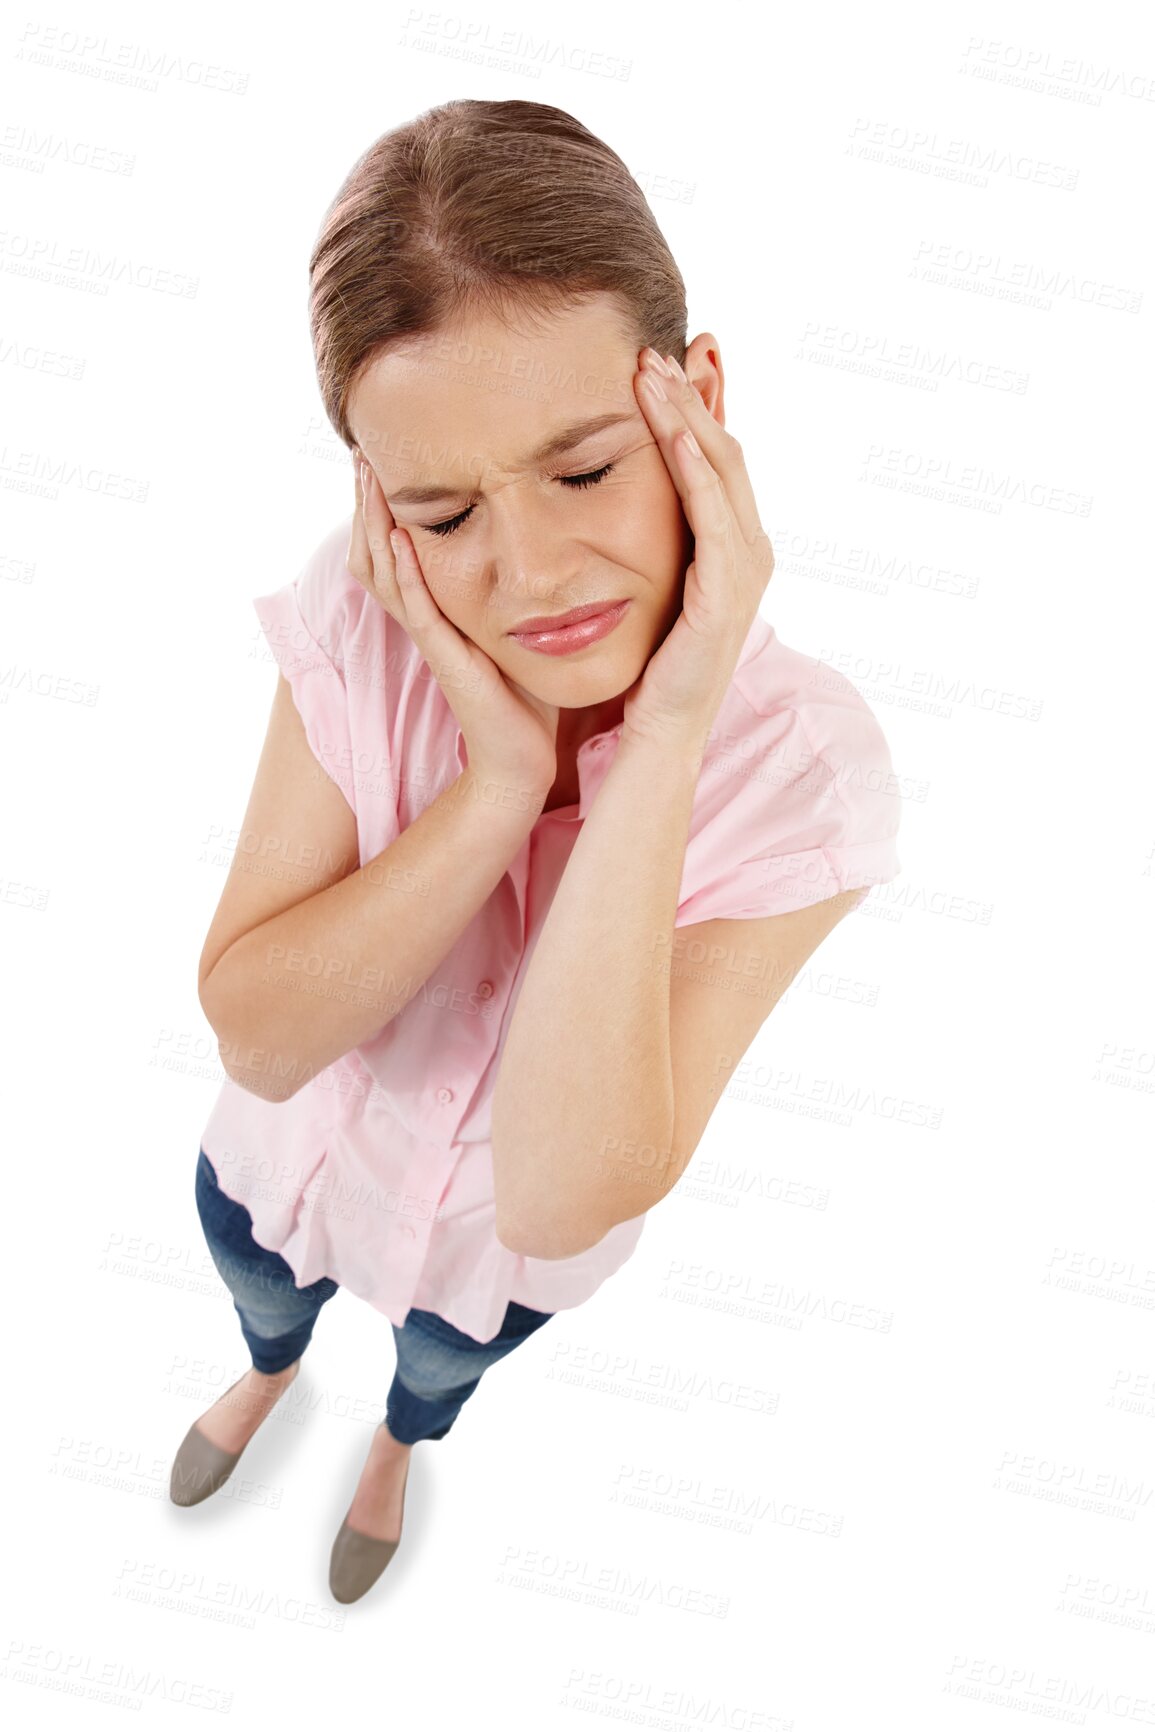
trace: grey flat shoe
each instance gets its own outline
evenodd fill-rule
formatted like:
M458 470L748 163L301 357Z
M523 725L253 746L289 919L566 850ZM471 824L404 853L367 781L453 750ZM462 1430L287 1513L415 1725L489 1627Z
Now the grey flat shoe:
M214 1444L193 1423L181 1444L173 1461L170 1479L170 1498L175 1504L185 1507L199 1503L215 1492L227 1481L244 1450L232 1454Z
M401 1539L387 1540L376 1539L350 1527L346 1518L342 1523L332 1547L329 1574L329 1584L332 1595L340 1603L352 1603L364 1595L377 1581L397 1551ZM402 1522L409 1470L412 1457L410 1453L402 1494Z
M221 1488L230 1476L248 1444L233 1454L211 1442L194 1422L186 1434L174 1459L170 1477L170 1498L177 1505L187 1507L199 1503ZM249 1374L245 1372L226 1392L225 1399L239 1388ZM295 1381L295 1375L284 1386L277 1398Z

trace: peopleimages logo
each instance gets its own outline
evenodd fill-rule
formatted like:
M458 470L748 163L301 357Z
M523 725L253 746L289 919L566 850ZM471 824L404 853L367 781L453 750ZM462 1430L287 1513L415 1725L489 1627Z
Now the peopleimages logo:
M1062 267L1011 258L947 242L919 240L910 274L932 283L950 283L989 295L1007 299L1012 290L1018 295L1046 298L1065 297L1076 303L1135 313L1142 307L1143 291L1099 280Z
M1106 65L1097 67L1094 63L1074 57L1064 57L1047 50L971 36L963 53L963 64L957 69L972 76L1043 92L1048 82L1055 86L1054 94L1100 106L1103 94L1121 95L1136 101L1155 101L1155 75L1129 73Z
M994 504L1016 503L1089 517L1094 497L1039 480L992 469L973 463L957 463L953 457L930 454L872 443L863 459L868 471L873 468L878 476L888 474L929 484L941 489L952 488L977 495ZM875 479L867 471L861 479Z
M1025 152L1016 152L959 138L942 138L933 130L859 117L853 124L845 153L894 166L901 166L985 186L993 175L1064 190L1076 190L1080 170L1036 158Z
M889 333L864 331L809 320L799 338L794 358L911 384L933 391L942 380L1024 395L1029 382L1029 374L953 350L940 350L912 340L893 338Z

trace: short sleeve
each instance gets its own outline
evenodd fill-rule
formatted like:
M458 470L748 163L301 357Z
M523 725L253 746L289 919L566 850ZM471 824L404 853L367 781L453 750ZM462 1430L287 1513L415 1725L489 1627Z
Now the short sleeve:
M711 762L710 817L687 849L687 865L674 926L679 927L717 918L750 919L792 911L852 889L888 882L902 871L896 845L901 808L888 745L872 710L861 700L838 708L836 726L817 748L801 713L793 709L760 721L753 752L734 761L723 758Z
M345 603L350 578L341 560L342 576L332 568L337 543L333 534L325 538L296 577L277 590L251 598L262 633L288 684L311 750L326 773L340 787L355 814L356 804L350 769L352 759L349 696L346 684L343 647Z

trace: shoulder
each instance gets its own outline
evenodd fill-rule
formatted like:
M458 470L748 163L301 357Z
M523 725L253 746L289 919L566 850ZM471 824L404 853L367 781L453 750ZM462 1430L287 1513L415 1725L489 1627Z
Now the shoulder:
M827 836L850 840L860 832L875 836L895 834L899 820L898 787L887 737L873 709L853 682L828 662L784 644L770 625L760 646L737 670L728 701L718 719L729 731L718 735L715 755L720 768L728 758L749 766L750 778L780 810L788 809L795 823L808 813Z
M901 808L887 740L870 706L853 685L828 664L789 648L767 624L739 665L706 744L698 783L676 925L715 919L752 919L787 912L893 879L901 870L896 844Z
M784 644L773 627L768 625L760 647L739 666L732 686L756 730L764 731L762 724L779 722L787 716L813 741L815 751L828 755L853 742L889 753L884 732L871 706L852 681L830 663Z
M343 662L347 646L364 624L371 606L383 611L348 569L347 560L350 541L351 520L345 516L325 531L307 556L290 586L301 617L313 638L338 663Z
M295 576L279 589L253 599L268 635L269 627L294 634L289 646L324 664L344 684L351 698L357 692L395 695L399 687L410 682L419 659L412 638L353 575L347 565L352 519L347 513L325 530L307 555Z

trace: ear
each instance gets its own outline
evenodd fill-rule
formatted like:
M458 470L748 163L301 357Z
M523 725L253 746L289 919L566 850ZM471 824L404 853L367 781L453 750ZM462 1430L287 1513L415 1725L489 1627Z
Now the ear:
M712 333L704 332L696 336L688 347L683 367L689 381L699 392L707 409L720 424L724 427L724 375L718 341Z

